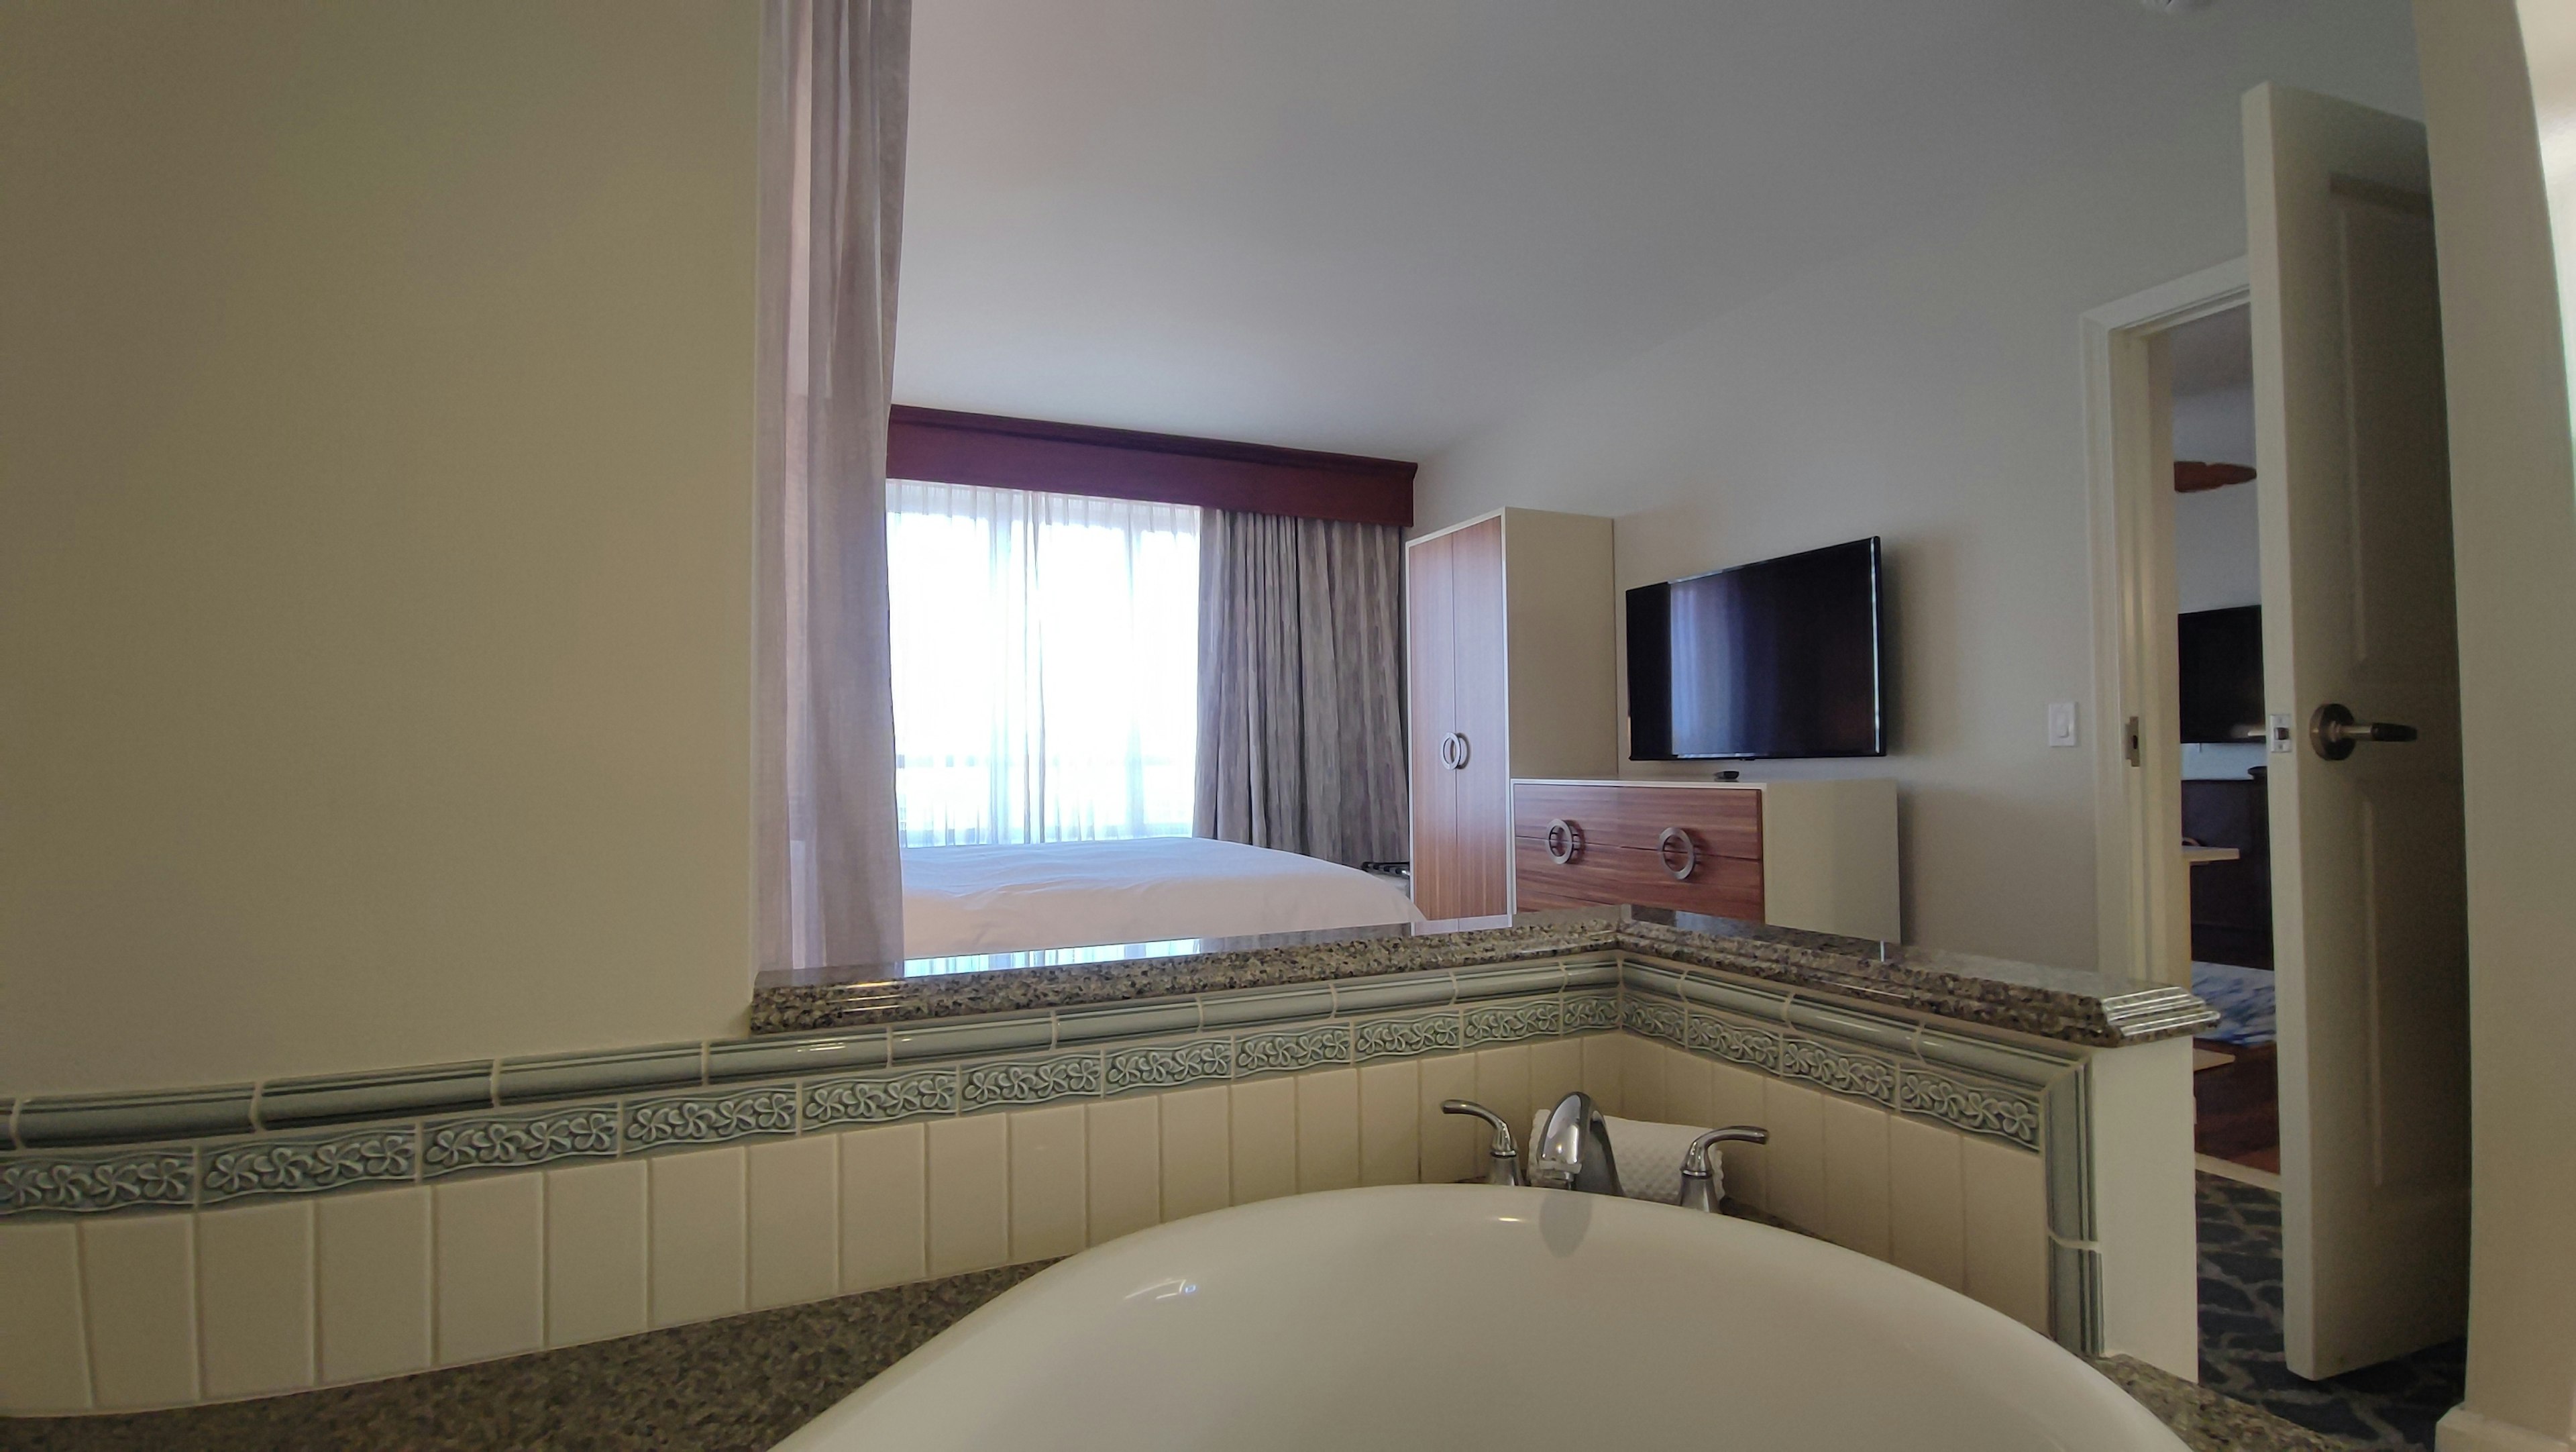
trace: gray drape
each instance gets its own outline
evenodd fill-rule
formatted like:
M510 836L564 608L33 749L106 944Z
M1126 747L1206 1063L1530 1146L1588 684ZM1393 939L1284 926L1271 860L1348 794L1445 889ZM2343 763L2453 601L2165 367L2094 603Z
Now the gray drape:
M881 963L900 958L903 939L890 657L884 473L905 146L910 0L765 0L761 88L755 669L757 956L762 969Z
M1403 542L1396 527L1210 510L1202 515L1195 830L1197 834L1349 863L1405 857L1408 833L1402 701Z

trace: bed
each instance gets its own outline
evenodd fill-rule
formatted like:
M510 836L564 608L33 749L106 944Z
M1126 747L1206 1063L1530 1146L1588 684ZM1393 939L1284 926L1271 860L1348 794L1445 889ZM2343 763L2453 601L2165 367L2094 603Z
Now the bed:
M906 957L933 958L1044 948L1255 935L1424 921L1401 885L1393 879L1297 854L1195 837L1157 838L906 849L903 854Z

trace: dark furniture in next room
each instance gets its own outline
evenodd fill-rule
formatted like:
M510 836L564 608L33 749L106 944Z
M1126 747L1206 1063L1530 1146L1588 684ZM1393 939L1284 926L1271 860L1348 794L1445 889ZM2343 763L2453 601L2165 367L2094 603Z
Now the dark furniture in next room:
M2190 878L2191 955L2195 960L2267 969L2274 967L2266 785L2260 775L2246 779L2187 780L2182 783L2182 827L2185 838L2205 846L2238 848L2237 860L2206 863L2192 868Z

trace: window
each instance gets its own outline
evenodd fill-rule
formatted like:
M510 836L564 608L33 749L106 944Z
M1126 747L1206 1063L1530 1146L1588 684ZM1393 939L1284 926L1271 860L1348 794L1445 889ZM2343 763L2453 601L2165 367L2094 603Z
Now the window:
M887 488L899 827L905 847L1188 834L1192 830L1196 713L1198 518L1197 508L1016 490L895 480Z

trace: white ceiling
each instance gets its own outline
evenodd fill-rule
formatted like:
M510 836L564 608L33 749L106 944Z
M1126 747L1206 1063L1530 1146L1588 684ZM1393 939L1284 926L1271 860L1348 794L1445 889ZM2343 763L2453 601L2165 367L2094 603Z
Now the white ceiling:
M899 402L1423 459L1478 425L1751 299L1934 208L1959 204L2090 147L2114 146L2182 106L2224 106L2288 55L2406 50L2405 0L2237 0L2179 19L2121 0L927 0L917 6L896 391Z

